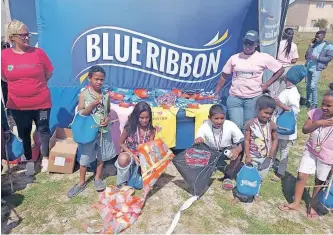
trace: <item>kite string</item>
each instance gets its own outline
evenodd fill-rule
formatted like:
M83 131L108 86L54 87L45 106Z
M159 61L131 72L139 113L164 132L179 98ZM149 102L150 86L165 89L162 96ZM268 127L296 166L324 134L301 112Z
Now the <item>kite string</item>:
M191 197L181 206L181 207L176 214L167 232L166 231L166 235L171 235L177 226L180 219L181 212L189 208L194 202L200 198L200 196L196 195ZM199 177L205 170L206 169L202 169L198 174L193 185L194 191L195 194L196 192L196 183ZM216 165L219 158L217 158L205 167L212 168L214 164ZM207 172L209 171L206 171L205 177L207 176Z
M195 201L199 199L199 196L192 196L183 204L176 214L167 232L166 231L166 235L171 235L177 226L180 219L181 212L189 208Z

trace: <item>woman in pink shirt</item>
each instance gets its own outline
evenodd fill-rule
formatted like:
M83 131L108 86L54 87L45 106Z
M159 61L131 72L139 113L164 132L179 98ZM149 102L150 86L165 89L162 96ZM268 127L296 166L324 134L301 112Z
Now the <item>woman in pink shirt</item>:
M230 120L237 124L241 130L244 130L244 124L255 116L255 107L256 101L268 87L272 84L283 74L284 70L280 62L279 62L270 55L256 51L259 43L259 39L258 32L251 30L245 34L243 45L243 52L231 56L223 68L222 75L216 88L215 94L217 96L224 85L227 77L232 73L232 82L230 90L230 95L227 101L227 109ZM271 70L274 74L267 82L263 83L263 74L266 69Z
M300 204L306 183L310 175L315 175L315 186L322 186L327 179L330 171L333 173L333 83L330 84L330 90L325 93L323 99L321 109L313 109L308 112L308 118L303 127L303 134L311 134L306 144L304 152L300 162L294 196L294 202L290 204L286 204L279 207L281 211L289 211L300 210ZM315 187L313 192L309 210L307 212L308 218L318 217L318 215L313 208L316 204L316 196L322 187Z
M19 137L23 142L24 154L27 162L26 167L26 174L30 175L34 174L34 163L32 162L31 139L32 121L34 121L40 134L42 149L42 154L44 158L42 164L43 168L42 171L46 171L48 163L50 131L49 122L51 103L50 92L47 86L47 81L51 78L53 71L53 67L50 60L44 51L40 48L30 47L29 42L30 35L26 26L21 21L12 21L6 28L7 39L14 47L1 50L1 78L8 83L8 95L7 106L16 123Z

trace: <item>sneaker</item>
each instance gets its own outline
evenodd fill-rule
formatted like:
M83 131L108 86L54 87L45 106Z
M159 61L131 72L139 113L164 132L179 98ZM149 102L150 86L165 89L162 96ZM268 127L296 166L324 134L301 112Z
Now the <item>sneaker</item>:
M23 162L27 162L27 160L24 154L21 156L21 160L22 164Z
M41 165L42 167L41 172L43 172L43 173L48 171L48 162L49 162L48 158L43 158L42 161Z
M106 184L103 180L99 179L98 179L94 181L94 189L99 192L100 191L101 191L105 190L106 186Z
M75 184L67 193L67 196L70 198L72 198L76 196L83 191L84 191L85 187L86 189L87 183L86 181L84 184L80 186L79 184Z
M28 176L33 176L35 174L34 163L35 162L30 162L32 161L26 163L26 169L25 174Z
M307 101L306 100L305 106L308 108L312 107L311 106L311 102Z

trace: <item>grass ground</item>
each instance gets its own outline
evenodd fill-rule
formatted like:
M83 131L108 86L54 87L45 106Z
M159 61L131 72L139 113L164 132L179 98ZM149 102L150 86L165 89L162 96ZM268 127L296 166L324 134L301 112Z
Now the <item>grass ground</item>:
M175 233L249 233L253 234L274 233L321 233L325 234L332 233L333 215L328 214L316 220L308 220L305 216L305 202L303 212L282 213L277 206L291 199L295 183L296 170L307 136L299 132L299 138L296 145L291 149L288 168L289 174L281 183L272 183L268 178L263 184L261 191L261 200L255 203L231 205L232 193L223 191L220 183L217 179L222 176L219 172L213 175L213 183L203 197L183 213ZM14 195L4 197L14 208L9 218L2 222L2 233L85 233L83 225L94 219L100 219L91 205L97 201L97 194L93 189L92 182L81 195L69 200L66 196L67 191L79 178L78 171L71 175L43 174L37 174L34 179L26 178L19 168L14 177L16 191ZM184 190L185 186L182 178L171 164L152 192L142 213L137 222L126 231L126 233L165 233L169 226L175 213L183 203L190 195ZM323 73L319 86L320 100L329 83L333 81L333 62ZM301 58L304 54L307 46L313 34L296 35L295 41L298 45ZM300 130L306 118L306 110L302 109L297 128ZM8 179L5 174L2 178L2 189L4 193L9 190ZM305 84L301 83L299 87L301 94L305 95ZM115 184L115 177L107 177L107 183ZM333 34L329 34L326 39L333 41ZM109 168L106 172L114 171L114 168Z

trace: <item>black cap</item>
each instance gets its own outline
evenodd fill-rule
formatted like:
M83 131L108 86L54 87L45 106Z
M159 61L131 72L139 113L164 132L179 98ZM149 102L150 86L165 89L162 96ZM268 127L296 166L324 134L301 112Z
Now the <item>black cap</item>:
M246 40L254 42L259 42L259 37L258 32L253 30L249 30L245 35L244 37L244 41Z

